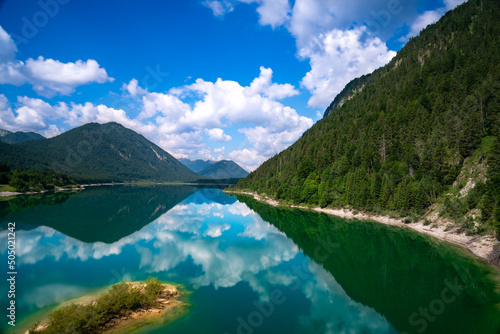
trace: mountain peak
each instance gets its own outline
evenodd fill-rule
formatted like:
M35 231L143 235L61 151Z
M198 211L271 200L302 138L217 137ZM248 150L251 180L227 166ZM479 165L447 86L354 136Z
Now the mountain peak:
M13 145L0 146L0 162L8 163L13 168L21 167L28 170L54 170L80 178L89 179L98 179L118 181L148 180L167 181L195 181L200 177L187 168L167 152L141 135L115 122L105 124L89 123L73 129L50 139L25 142Z

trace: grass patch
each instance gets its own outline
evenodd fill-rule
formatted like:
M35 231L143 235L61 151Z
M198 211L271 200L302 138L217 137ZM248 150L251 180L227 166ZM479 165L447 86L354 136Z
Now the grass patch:
M73 304L62 307L49 314L48 319L48 326L42 330L36 330L39 324L37 323L30 328L29 334L41 333L45 334L70 333L94 333L105 324L112 319L119 317L125 316L136 310L147 307L154 307L157 303L157 299L160 295L163 289L162 283L156 278L148 278L144 285L136 286L123 282L113 285L109 291L102 295L93 302L87 305Z

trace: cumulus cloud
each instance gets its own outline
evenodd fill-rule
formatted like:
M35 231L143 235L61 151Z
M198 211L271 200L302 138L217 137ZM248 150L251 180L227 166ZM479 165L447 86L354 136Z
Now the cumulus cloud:
M444 0L445 7L419 14L416 2L404 3L397 1L365 0L340 1L334 0L295 0L292 8L291 1L285 0L238 0L233 3L259 4L256 10L259 14L259 24L273 27L284 26L295 39L299 58L308 60L311 68L302 80L302 84L312 95L308 103L309 107L325 108L350 80L372 71L388 63L396 53L388 49L385 41L394 36L395 31L406 25L411 28L407 36L403 36L400 41L405 42L429 24L437 21L446 11L464 2L464 0Z
M266 156L260 154L254 149L250 149L245 148L240 150L235 150L229 153L229 157L236 162L246 169L252 171L256 169L260 164L266 160Z
M147 93L147 89L144 89L138 86L138 80L134 78L128 84L124 84L122 85L122 89L123 91L127 91L131 96L143 95Z
M363 22L369 23L374 20L379 10L385 10L380 3L354 0L347 2L312 0L297 0L293 8L293 12L287 27L296 40L298 55L301 59L308 59L311 69L302 80L302 85L309 90L312 95L308 102L308 107L326 107L345 86L351 80L388 63L396 53L388 49L386 45L379 37L371 35Z
M356 28L349 30L334 30L319 36L299 51L301 57L310 59L311 69L302 80L302 84L311 92L312 96L307 104L311 107L322 107L329 104L332 100L345 86L352 79L371 72L387 63L395 56L396 52L388 50L387 46L380 39L366 36L366 28Z
M301 116L293 109L276 100L300 94L293 85L272 83L272 69L261 67L259 76L253 80L249 86L243 86L234 81L218 79L213 83L199 78L192 84L171 89L168 93L149 93L143 90L142 100L143 106L138 119L154 119L159 128L158 132L163 136L170 136L172 140L188 133L199 139L198 143L202 142L200 137L204 132L211 141L226 142L233 140L231 136L224 133L223 128L234 126L243 127L240 131L245 137L252 153L248 155L249 149L240 149L228 155L247 169L253 170L266 159L290 145L306 130L314 124L311 119ZM160 141L164 146L173 151L174 155L191 155L196 148L196 153L201 154L198 146L192 146L184 150L174 146L172 142ZM211 152L203 151L204 158L214 159ZM184 98L196 99L192 105L183 101ZM141 89L131 82L127 86L133 85L133 91Z
M257 2L259 5L257 11L260 16L259 21L261 25L269 25L273 27L273 28L284 24L288 17L291 10L290 5L288 0L261 0L259 1L243 1L246 2Z
M231 227L231 225L227 224L211 224L206 230L204 234L204 235L209 236L213 238L217 238L221 236L223 232L229 230Z
M46 59L41 56L36 59L29 59L24 62L16 59L15 56L17 49L12 39L4 29L0 25L0 84L9 84L18 86L28 83L32 85L34 90L40 95L47 97L52 97L57 94L65 95L69 95L74 92L76 87L93 82L102 83L113 81L114 79L108 76L107 72L95 60L89 59L86 61L78 60L75 62L63 63L57 60L51 59Z
M17 101L19 106L15 111L11 108L10 103L4 94L0 94L0 128L11 131L29 131L40 132L47 137L51 137L60 133L60 131L55 124L49 124L49 120L53 120L61 117L60 108L55 108L46 102L39 99L24 97L18 97Z
M219 142L228 142L232 140L232 138L228 135L226 135L222 129L218 128L214 128L212 129L208 129L206 132L210 139L211 140Z
M314 123L311 119L301 116L293 109L276 100L300 94L293 85L272 83L273 70L261 66L259 76L254 79L249 86L243 86L234 81L219 79L214 82L198 79L192 84L173 88L167 93L150 92L140 86L134 78L128 83L122 85L122 95L117 96L115 107L87 102L82 104L70 103L59 103L52 105L38 99L20 98L14 111L4 95L0 95L1 127L8 130L30 130L52 135L59 133L59 129L50 124L49 120L59 120L71 127L79 126L91 122L117 122L143 135L177 157L198 156L207 159L224 158L226 151L206 148L206 139L216 142L229 142L233 140L232 136L226 133L226 129L239 129L246 139L231 155L237 163L250 170L254 169L266 159L290 145ZM140 110L137 118L131 118L124 109L132 108ZM120 109L121 101L126 107Z
M255 78L252 82L247 90L247 95L262 94L267 97L271 99L282 99L288 97L294 96L299 94L299 90L298 92L293 85L289 84L282 84L272 83L272 76L273 72L271 68L260 67L260 73L259 77Z

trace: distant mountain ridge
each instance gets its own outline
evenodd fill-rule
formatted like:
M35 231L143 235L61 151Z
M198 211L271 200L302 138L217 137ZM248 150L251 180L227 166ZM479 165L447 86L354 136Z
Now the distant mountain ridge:
M214 162L215 161L207 160L200 160L202 159L193 160L182 158L179 161L193 171L197 173L211 166Z
M51 139L29 141L13 144L0 143L0 163L6 163L13 169L21 167L27 170L48 171L58 171L82 179L117 181L126 181L147 180L171 182L176 181L196 181L200 177L168 153L141 135L115 122L103 124L90 123L68 131Z
M219 161L201 160L179 159L179 161L195 172L204 177L219 178L223 178L227 179L234 178L242 178L247 176L248 172L232 160L223 160Z
M222 160L212 164L212 165L198 173L200 176L216 178L242 178L246 177L249 173L233 161L229 160Z
M14 133L9 131L0 129L0 141L10 144L14 144L32 140L44 139L46 138L37 133L33 132L23 132L19 131Z

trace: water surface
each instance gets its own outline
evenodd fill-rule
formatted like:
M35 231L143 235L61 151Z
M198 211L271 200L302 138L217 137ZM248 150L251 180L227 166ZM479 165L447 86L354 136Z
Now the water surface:
M0 202L0 246L6 264L7 222L16 221L18 254L17 301L18 322L67 300L81 296L122 280L142 280L156 275L160 280L182 284L189 292L190 311L184 318L162 328L144 328L142 332L169 333L497 333L500 329L500 297L497 287L497 272L461 249L409 230L370 222L351 221L310 211L271 207L244 196L228 196L219 189L172 186L141 187L117 186L88 189L77 193L60 193L18 197L7 202ZM2 308L9 301L3 292L0 297Z

